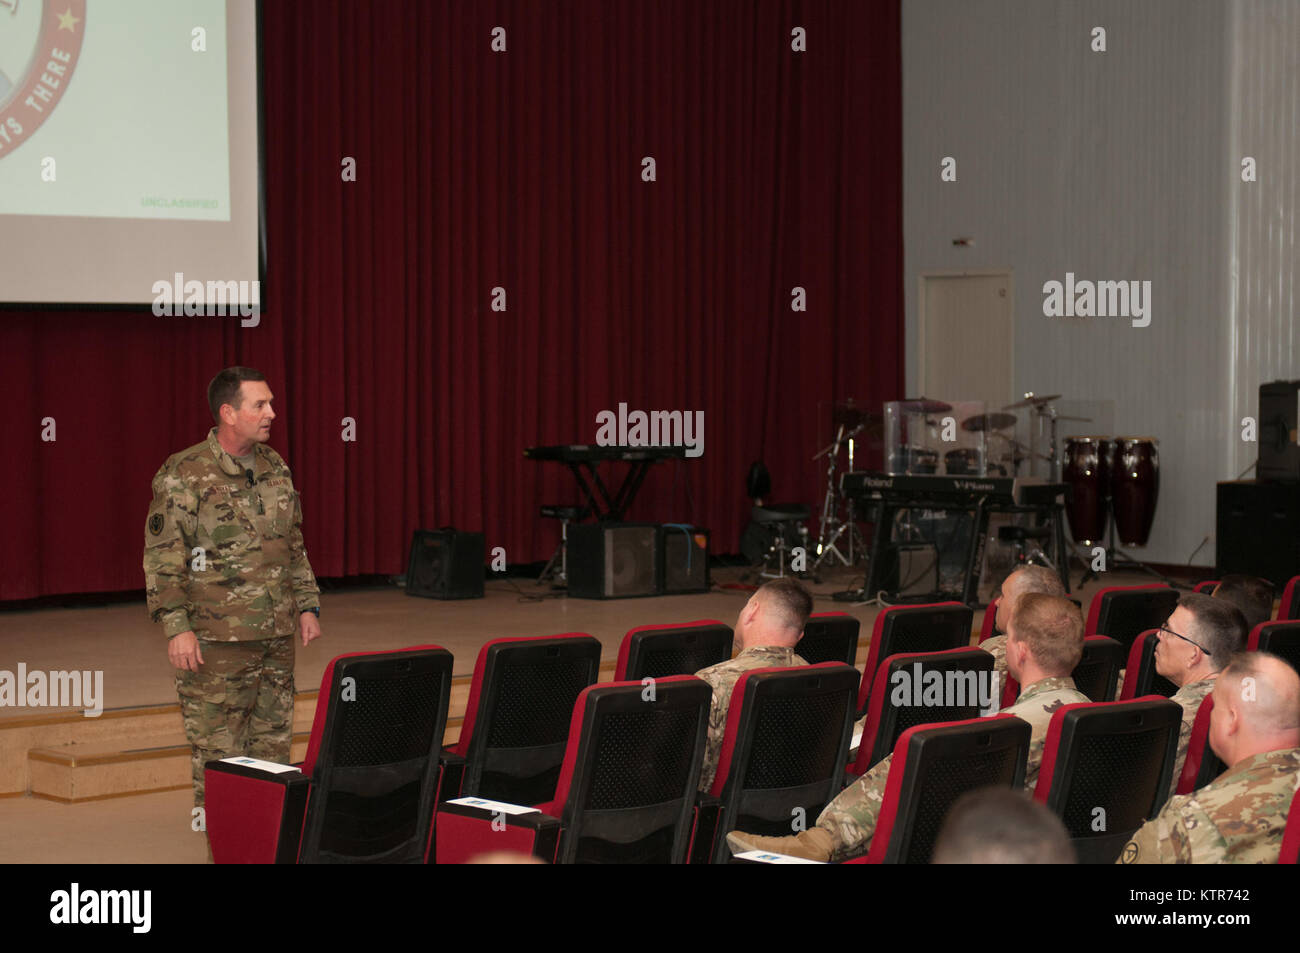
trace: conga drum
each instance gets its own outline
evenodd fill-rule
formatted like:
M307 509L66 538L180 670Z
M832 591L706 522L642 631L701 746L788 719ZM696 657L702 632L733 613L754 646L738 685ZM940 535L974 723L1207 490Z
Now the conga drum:
M1073 489L1066 509L1072 537L1077 543L1090 543L1104 539L1108 514L1106 498L1110 495L1109 466L1113 443L1109 438L1097 436L1066 437L1065 444L1065 460L1061 479Z
M1121 544L1127 546L1144 546L1148 541L1156 507L1159 483L1158 478L1159 469L1156 439L1142 437L1117 437L1115 447L1111 477L1111 490L1117 534Z

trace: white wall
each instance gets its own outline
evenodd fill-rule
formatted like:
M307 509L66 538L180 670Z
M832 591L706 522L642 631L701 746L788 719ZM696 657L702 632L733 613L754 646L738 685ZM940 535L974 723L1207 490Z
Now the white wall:
M1240 448L1238 421L1255 410L1259 355L1289 349L1264 375L1296 377L1294 299L1297 126L1297 3L1284 1L1226 3L1217 0L975 0L903 0L904 220L909 391L916 380L917 281L922 272L1006 267L1015 281L1015 390L1065 394L1062 411L1093 408L1107 428L1084 424L1071 432L1155 436L1160 444L1160 497L1150 544L1133 554L1152 561L1183 564L1214 527L1215 481L1235 476L1254 456L1255 447ZM1151 325L1139 329L1123 318L1044 317L1042 284L1070 273L1082 280L1151 280ZM1257 183L1240 199L1239 139L1268 159L1272 184ZM1253 243L1234 286L1230 262L1246 237ZM940 161L947 155L957 159L957 182L940 181ZM1091 32L1097 25L1106 29L1106 52L1093 52ZM1195 558L1196 565L1213 565L1213 538ZM953 247L958 236L974 238L973 248ZM1266 63L1255 54L1260 45L1273 51Z

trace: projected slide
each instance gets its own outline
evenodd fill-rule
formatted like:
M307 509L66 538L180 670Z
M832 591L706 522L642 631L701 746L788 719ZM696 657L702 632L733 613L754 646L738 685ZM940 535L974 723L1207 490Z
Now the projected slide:
M225 1L209 0L0 0L0 214L218 220L230 219ZM204 51L194 51L194 28L202 28ZM41 180L32 175L38 164L46 174Z
M261 272L257 33L256 0L0 0L0 230L5 254L0 255L0 305L156 306L159 283L172 287L237 287L240 304L256 301Z

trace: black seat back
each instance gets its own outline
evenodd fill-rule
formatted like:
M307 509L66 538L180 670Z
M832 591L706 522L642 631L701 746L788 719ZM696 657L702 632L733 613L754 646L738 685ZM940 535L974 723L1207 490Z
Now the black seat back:
M471 732L456 748L467 760L461 794L531 806L552 799L566 745L574 704L580 692L597 681L601 648L597 639L581 633L552 637L492 640L481 650L469 701L475 712L471 723L468 707L464 730Z
M1256 626L1250 635L1248 643L1249 649L1269 652L1284 659L1300 672L1300 620L1292 621L1288 620L1263 623Z
M1138 635L1145 631L1156 628L1165 623L1177 604L1180 595L1178 591L1166 586L1142 586L1142 587L1102 589L1094 598L1098 604L1095 616L1095 623L1088 626L1087 634L1102 634L1119 641L1127 652ZM1093 611L1090 606L1089 623L1094 623Z
M1141 698L1130 701L1063 706L1052 718L1035 796L1063 819L1081 863L1112 863L1137 828L1161 809L1169 790L1182 715L1182 707L1167 699Z
M730 658L734 640L732 628L713 619L676 625L655 625L638 627L631 630L624 636L615 673L615 681L638 681L644 678L659 678L677 675L689 675Z
M573 863L684 863L687 855L696 795L706 741L712 690L706 682L687 675L657 680L651 694L638 682L605 683L585 689L575 707L576 735L569 739L553 807L563 822L556 862Z
M1106 636L1094 635L1085 639L1082 657L1072 673L1076 688L1094 702L1109 701L1115 697L1119 671L1125 667L1125 650L1119 642Z
M300 863L374 862L379 863L419 863L425 858L436 801L440 751L446 724L452 674L452 654L439 647L423 647L404 651L342 656L331 663L332 674L326 695L317 704L327 706L317 751L308 751L313 786L303 824Z
M856 669L838 661L809 666L754 670L744 674L734 688L715 788L723 802L720 830L741 830L761 834L787 835L812 826L823 809L843 788L843 766L847 757L860 675ZM731 856L723 837L715 842L714 863L724 862Z
M827 662L842 662L849 665L855 665L861 624L857 618L841 612L811 614L805 624L803 636L795 648L796 653L811 665Z

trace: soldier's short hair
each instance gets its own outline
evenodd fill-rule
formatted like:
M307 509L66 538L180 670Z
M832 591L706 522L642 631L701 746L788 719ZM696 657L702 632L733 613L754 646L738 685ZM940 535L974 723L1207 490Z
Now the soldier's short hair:
M1082 655L1084 639L1084 624L1079 607L1066 598L1039 593L1029 593L1018 600L1012 614L1011 625L1018 641L1025 642L1040 668L1055 676L1069 675L1078 664Z
M1226 600L1236 606L1245 618L1248 633L1257 625L1270 620L1272 616L1274 593L1274 587L1271 581L1259 577L1242 574L1228 574L1223 576L1213 593L1214 598Z
M770 606L784 625L796 631L802 631L813 606L813 600L809 591L796 580L790 577L783 577L769 581L756 591L763 596L765 605Z
M1300 679L1294 666L1284 658L1266 651L1243 651L1234 654L1219 676L1218 690L1243 691L1242 699L1247 700L1242 684L1247 677L1252 681L1249 702L1241 707L1245 719L1256 731L1271 733L1300 731Z
M1188 593L1179 598L1178 605L1193 616L1193 632L1182 633L1200 645L1209 657L1210 666L1217 671L1227 665L1232 656L1245 648L1248 632L1246 619L1238 607L1228 600L1199 593Z
M240 392L243 380L265 381L266 379L262 373L254 369L241 366L233 366L220 371L212 380L208 388L208 402L215 421L220 424L220 407L226 403L238 410L241 402Z
M1056 572L1045 567L1032 564L1028 564L1015 569L1012 574L1018 579L1016 584L1022 594L1035 593L1065 597L1064 587L1059 576Z
M1077 859L1066 829L1059 817L1023 792L1004 788L983 788L965 793L955 803L946 816L937 839L932 858L933 864L1075 864Z

